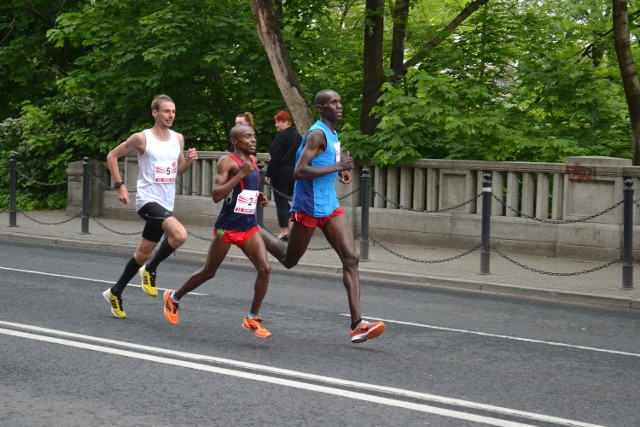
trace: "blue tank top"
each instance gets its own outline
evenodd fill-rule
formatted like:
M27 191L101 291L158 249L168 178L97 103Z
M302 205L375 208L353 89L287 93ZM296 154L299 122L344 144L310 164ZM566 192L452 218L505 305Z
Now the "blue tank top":
M337 195L335 188L335 182L338 176L337 171L309 180L296 180L294 186L293 198L291 212L303 212L311 216L318 218L324 218L332 214L339 206ZM295 161L297 163L306 143L306 139L310 132L318 129L324 132L327 145L326 150L312 160L311 165L314 167L333 165L339 161L340 151L340 144L337 133L333 131L325 124L321 120L317 120L309 129L305 135L297 152Z
M258 192L261 177L255 159L252 157L251 159L256 168L248 175L243 178L223 201L222 207L215 224L215 229L239 231L246 231L258 225L255 212L258 205ZM230 152L229 156L241 166L243 161L234 154Z

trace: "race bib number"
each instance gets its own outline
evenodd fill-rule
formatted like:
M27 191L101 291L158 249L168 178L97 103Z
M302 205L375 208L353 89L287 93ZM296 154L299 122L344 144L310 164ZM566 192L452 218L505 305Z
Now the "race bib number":
M341 145L339 141L338 142L334 144L334 148L336 155L336 163L340 163Z
M170 183L176 181L178 167L176 162L167 161L155 164L155 182L160 183Z
M256 208L258 201L259 192L254 190L243 190L238 196L236 204L234 210L235 213L245 214L250 215L255 214Z

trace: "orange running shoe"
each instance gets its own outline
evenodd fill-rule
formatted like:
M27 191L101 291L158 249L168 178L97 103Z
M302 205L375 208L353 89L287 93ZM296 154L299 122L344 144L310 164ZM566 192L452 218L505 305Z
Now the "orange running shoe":
M252 331L257 336L261 338L267 338L271 336L271 334L268 330L263 327L262 321L260 317L255 317L251 319L247 316L243 320L242 325L244 329Z
M164 300L164 313L165 317L169 323L174 325L179 323L179 317L178 310L179 304L174 301L171 297L173 290L169 289L164 292L163 298Z
M377 321L372 323L365 320L362 320L355 329L351 330L351 343L360 343L365 341L369 339L373 339L378 337L384 333L385 329L385 325L382 321Z

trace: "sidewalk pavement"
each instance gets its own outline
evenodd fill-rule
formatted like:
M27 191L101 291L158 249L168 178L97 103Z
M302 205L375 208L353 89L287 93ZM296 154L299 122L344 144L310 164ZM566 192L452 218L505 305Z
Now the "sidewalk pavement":
M462 249L393 245L375 241L375 236L371 236L367 260L361 254L360 271L361 282L366 286L367 281L380 281L422 287L436 287L516 296L530 298L541 298L567 302L640 309L640 282L635 278L640 273L637 263L634 267L634 283L632 289L622 289L622 261L603 267L608 261L592 261L513 254L504 251L490 253L489 274L481 274L481 252L479 248L465 255L472 248ZM132 253L139 241L143 224L142 220L120 220L108 218L85 218L88 233L82 233L83 220L79 217L70 218L62 211L38 211L34 212L17 212L15 228L10 226L9 212L0 212L0 241L31 242ZM294 269L299 272L341 277L341 264L337 255L329 246L321 232L317 230L308 250ZM212 237L212 227L186 225L189 235L187 243L177 251L176 257L203 263ZM222 267L232 264L247 266L251 265L239 249L233 245ZM287 271L274 258L270 256L274 273ZM356 240L356 247L360 253L360 242Z

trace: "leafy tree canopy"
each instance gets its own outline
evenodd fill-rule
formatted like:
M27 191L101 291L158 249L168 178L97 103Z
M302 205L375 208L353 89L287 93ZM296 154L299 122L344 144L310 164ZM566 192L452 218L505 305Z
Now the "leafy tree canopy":
M490 160L561 161L568 155L603 155L631 158L629 118L613 47L610 0L491 0L449 33L442 31L469 2L454 0L411 0L406 29L405 59L419 58L404 76L394 76L390 67L391 39L384 36L384 65L389 81L383 86L378 105L373 111L379 123L373 136L358 133L363 89L364 0L274 0L283 35L294 70L309 101L319 89L334 88L344 97L345 113L340 129L344 146L361 159L373 159L383 166L409 162L421 157ZM273 115L285 107L258 36L249 3L227 0L162 0L154 3L119 0L5 0L0 5L0 91L0 155L7 160L11 152L17 153L24 171L40 182L58 182L64 179L66 163L86 157L102 160L109 150L133 132L151 125L150 100L157 93L167 93L177 101L176 129L186 135L187 145L203 150L227 150L227 134L237 114L250 110L255 116L260 151L266 151L274 134ZM392 11L399 0L385 2L385 34L392 33ZM52 206L64 203L64 193L53 202L33 185L34 199ZM638 40L636 2L630 1L632 40ZM7 162L0 162L0 186L7 188ZM443 40L430 45L436 36Z
M430 52L428 59L411 69L405 79L385 84L379 106L372 112L381 120L374 137L366 138L349 128L350 150L362 158L373 158L380 164L408 163L420 157L437 158L561 162L567 155L601 155L630 158L632 153L629 137L628 114L610 34L611 18L608 3L596 0L572 4L548 1L497 0L489 3L480 13L476 13L441 44ZM437 19L423 8L416 7L410 29L423 19L428 25L414 31L430 38L455 12L447 7L451 2L441 2L439 10L442 15ZM408 54L420 48L416 39L409 38ZM418 2L423 6L434 2Z

